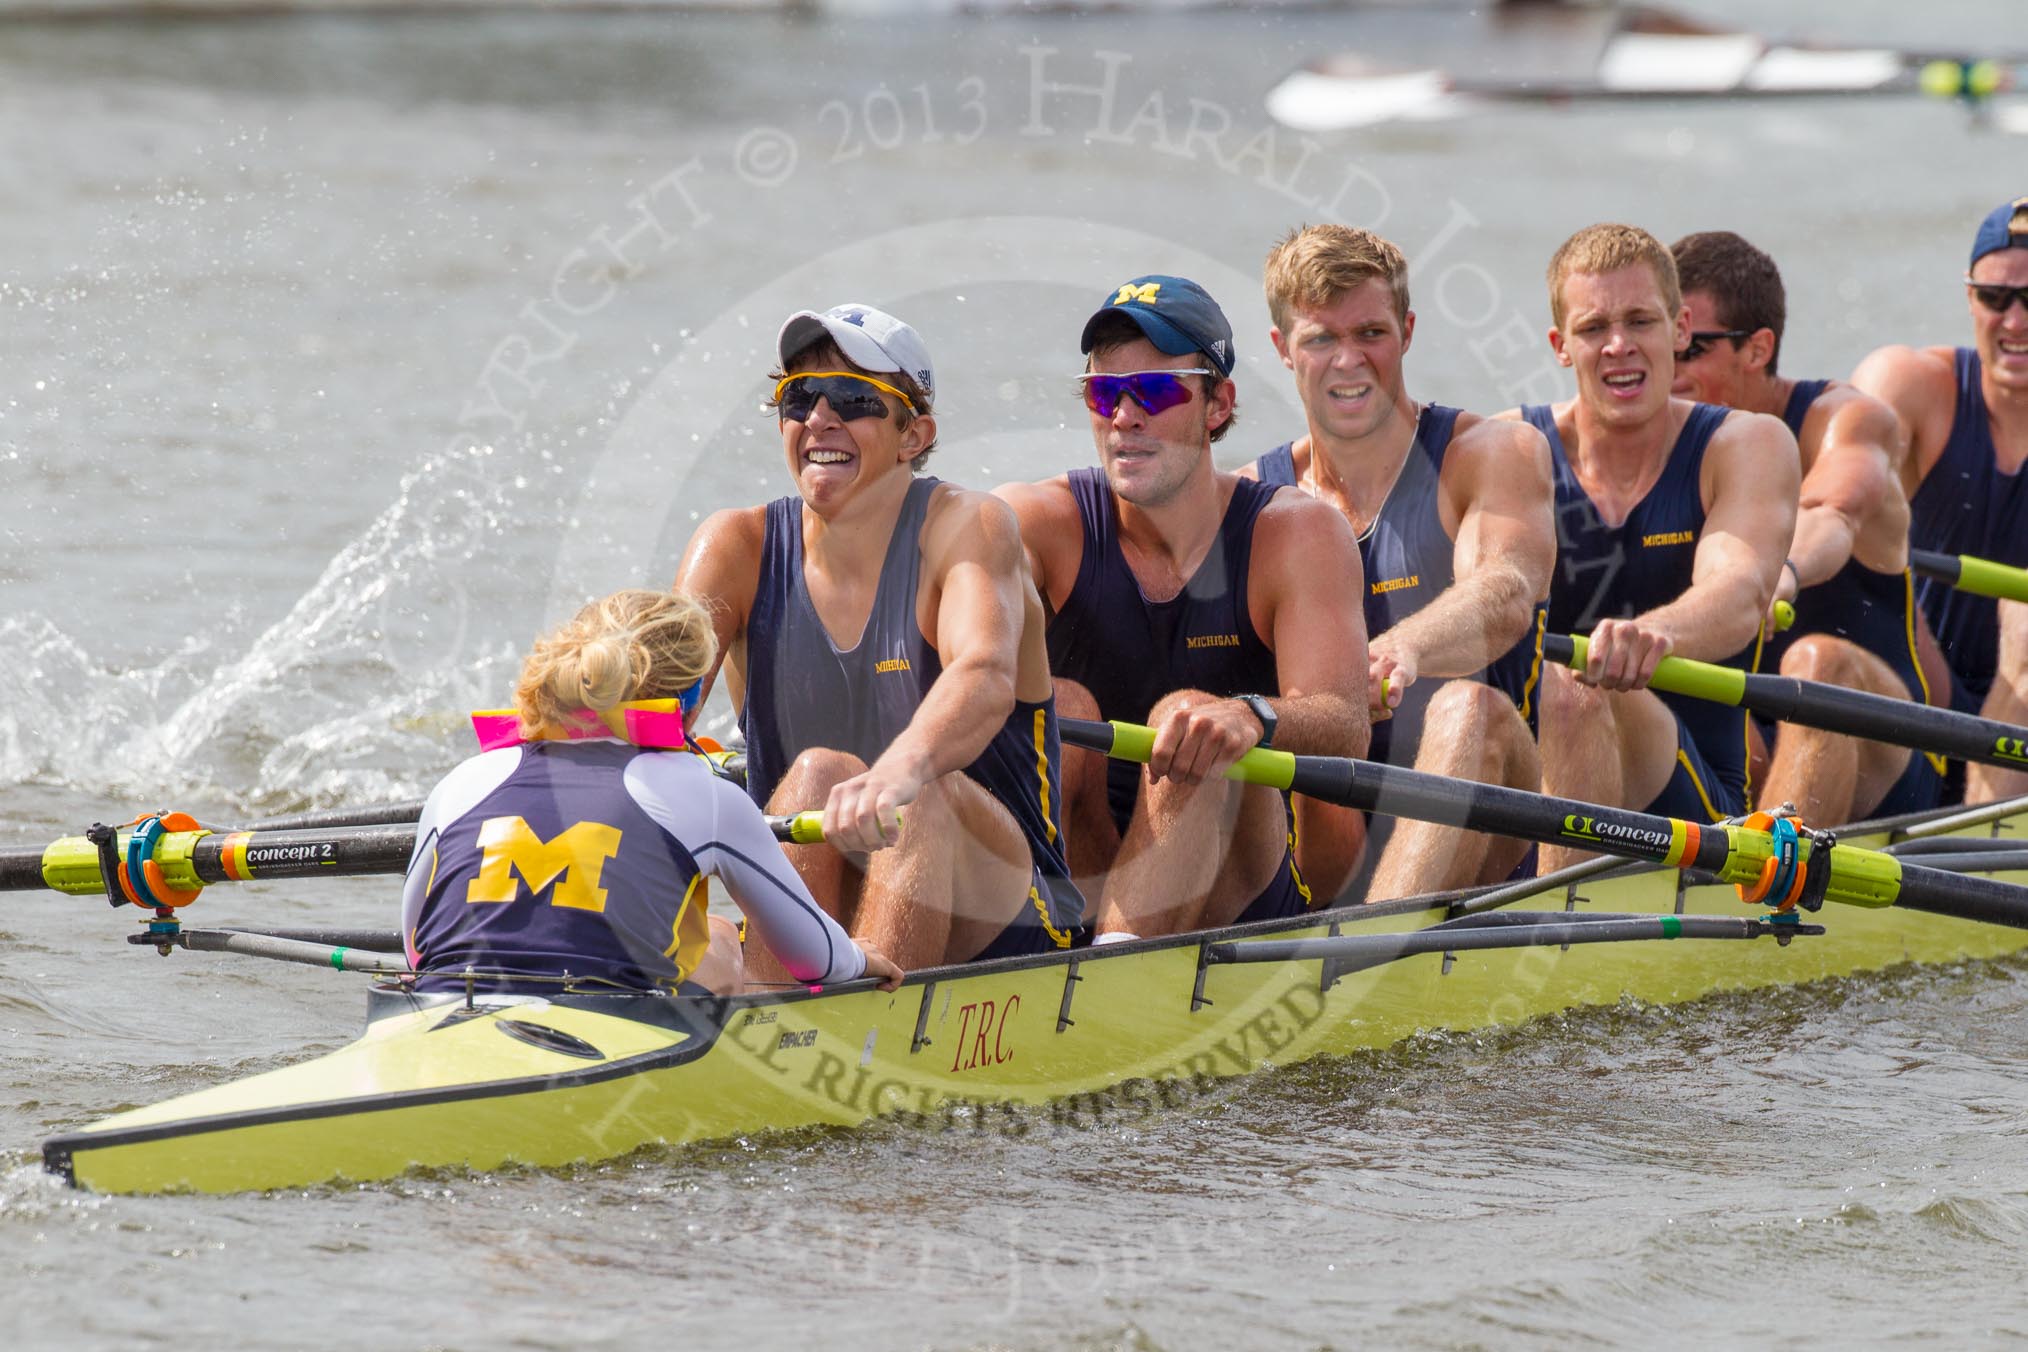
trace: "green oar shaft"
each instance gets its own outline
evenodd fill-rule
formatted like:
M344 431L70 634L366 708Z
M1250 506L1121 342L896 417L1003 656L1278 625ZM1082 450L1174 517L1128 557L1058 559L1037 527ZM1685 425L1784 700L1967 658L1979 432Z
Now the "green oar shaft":
M1320 800L1372 812L1705 871L1733 883L1755 884L1776 848L1768 832L1728 824L1706 825L1344 758L1307 756L1256 748L1225 772L1229 779L1301 793ZM2028 888L1923 868L1876 851L1841 845L1833 851L1827 899L1876 908L1892 904L2028 929ZM1147 762L1153 747L1154 730L1138 725L1065 719L1060 724L1062 741L1122 759Z
M415 825L394 823L318 830L261 830L228 833L168 832L161 837L152 856L167 886L180 892L213 882L397 874L405 872L416 845ZM0 852L0 890L51 889L73 895L104 895L98 847L83 836L61 838L43 850ZM824 840L819 812L768 818L776 838L793 843L818 843ZM121 831L115 850L124 859L129 833Z
M1675 657L1662 658L1649 685L1654 689L1747 709L1768 718L1964 760L2019 769L2028 768L2028 729L1955 711L1791 677L1748 673L1732 668ZM1581 636L1546 635L1542 649L1544 658L1583 670L1589 642Z
M1946 582L1956 589L1985 597L2028 602L2028 570L1972 556L1959 556L1920 550L1911 550L1911 568L1916 574Z

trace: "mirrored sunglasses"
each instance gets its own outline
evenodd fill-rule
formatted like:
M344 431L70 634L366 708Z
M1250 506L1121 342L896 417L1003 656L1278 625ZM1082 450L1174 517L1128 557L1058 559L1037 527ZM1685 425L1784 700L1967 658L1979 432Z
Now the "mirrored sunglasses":
M1085 373L1080 378L1084 385L1084 400L1088 408L1102 417L1110 418L1115 415L1123 397L1129 397L1151 416L1188 403L1191 397L1190 385L1183 377L1213 374L1206 368L1198 368L1113 374Z

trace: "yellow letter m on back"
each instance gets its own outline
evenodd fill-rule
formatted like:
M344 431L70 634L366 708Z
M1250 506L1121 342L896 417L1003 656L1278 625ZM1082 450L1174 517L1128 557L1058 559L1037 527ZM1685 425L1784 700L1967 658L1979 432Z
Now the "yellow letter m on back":
M478 874L468 885L466 902L511 903L517 896L516 872L534 894L555 883L552 905L603 912L608 893L598 885L605 862L617 854L623 833L618 828L596 822L578 822L547 842L537 835L520 816L488 818L482 825L477 841L484 852Z

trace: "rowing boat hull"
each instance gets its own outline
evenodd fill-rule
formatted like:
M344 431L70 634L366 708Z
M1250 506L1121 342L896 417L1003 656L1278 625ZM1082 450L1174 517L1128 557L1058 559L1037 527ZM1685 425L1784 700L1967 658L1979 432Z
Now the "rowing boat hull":
M47 1142L46 1165L78 1185L105 1192L235 1191L386 1178L420 1167L558 1166L619 1156L639 1148L907 1113L968 1130L1015 1106L1056 1102L1077 1121L1145 1113L1219 1092L1219 1080L1316 1056L1389 1046L1421 1031L1479 1029L1626 999L1658 1004L1920 963L2004 956L2028 948L2028 932L1898 909L1826 911L1829 934L1788 944L1660 942L1420 955L1350 974L1324 990L1318 961L1204 966L1205 944L1251 938L1399 932L1439 923L1450 913L1440 901L1408 900L1181 938L921 973L897 991L800 992L719 1002L572 997L503 1005L383 994L361 1040L314 1060L120 1114ZM1658 869L1592 880L1516 904L1518 910L1739 915L1731 888L1680 886L1679 875ZM2012 833L2018 818L1967 833Z

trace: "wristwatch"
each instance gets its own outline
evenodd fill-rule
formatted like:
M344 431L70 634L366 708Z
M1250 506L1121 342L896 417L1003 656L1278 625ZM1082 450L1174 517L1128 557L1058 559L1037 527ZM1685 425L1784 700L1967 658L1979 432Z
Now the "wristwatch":
M1272 748L1278 722L1277 715L1268 700L1260 694L1240 694L1235 697L1252 711L1262 724L1262 733L1257 743L1258 748Z

